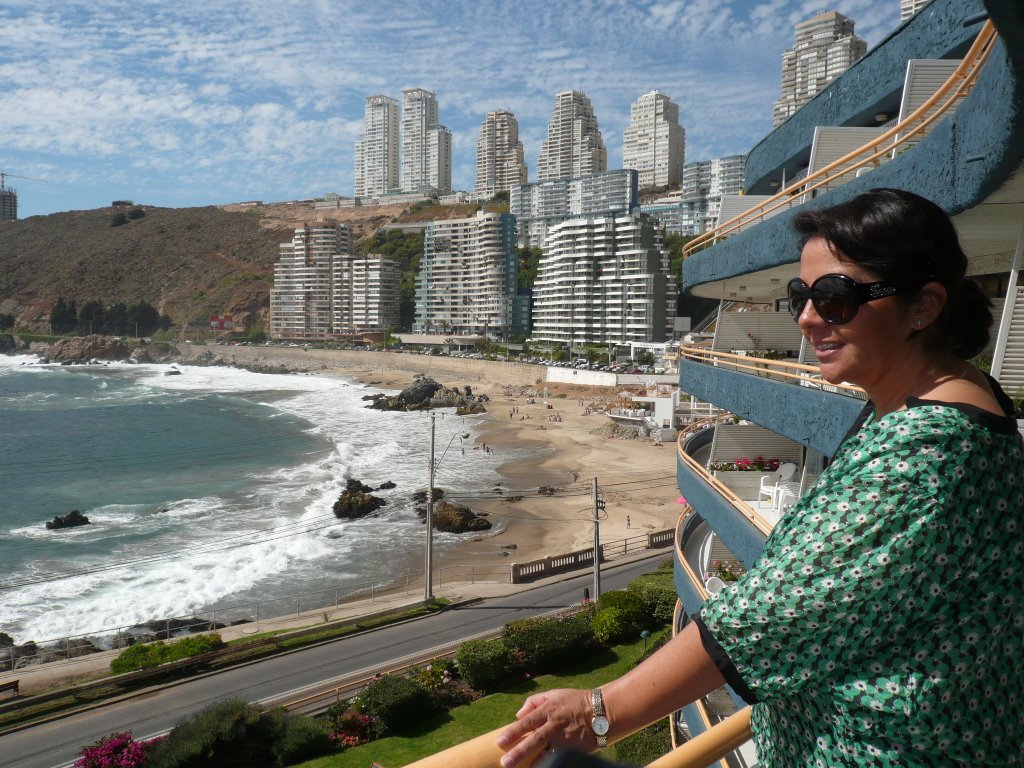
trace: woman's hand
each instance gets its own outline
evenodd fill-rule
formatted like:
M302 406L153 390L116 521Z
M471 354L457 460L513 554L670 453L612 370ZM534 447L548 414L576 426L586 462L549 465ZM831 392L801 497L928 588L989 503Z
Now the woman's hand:
M517 721L503 731L497 741L499 747L508 750L501 760L501 768L511 768L519 764L531 754L569 748L585 752L592 752L598 745L590 724L593 715L590 692L576 689L556 689L529 697L516 715Z

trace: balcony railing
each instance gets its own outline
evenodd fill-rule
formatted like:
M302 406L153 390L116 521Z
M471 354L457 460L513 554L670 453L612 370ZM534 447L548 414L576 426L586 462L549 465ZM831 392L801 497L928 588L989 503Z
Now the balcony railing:
M876 167L923 137L933 124L944 117L970 93L998 38L994 25L989 20L982 28L960 65L940 88L923 104L906 118L872 141L780 191L760 204L693 239L682 250L686 258L753 223L760 222L784 208L791 208L801 204L814 192L827 190L857 176L862 169Z
M855 385L845 383L833 384L822 380L819 367L790 360L775 360L712 350L701 347L689 346L681 348L680 355L688 360L752 374L761 377L798 384L803 386L816 388L860 399L866 399L867 396L863 389Z

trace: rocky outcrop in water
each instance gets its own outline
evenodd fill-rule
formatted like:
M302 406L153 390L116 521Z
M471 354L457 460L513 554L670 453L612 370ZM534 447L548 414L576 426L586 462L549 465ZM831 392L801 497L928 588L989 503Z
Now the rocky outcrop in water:
M407 411L428 410L432 408L456 408L459 415L486 413L486 404L488 400L486 395L474 396L468 384L461 390L457 387L447 388L428 376L418 374L411 385L396 395L377 394L364 396L363 400L368 401L368 408L391 411Z
M45 523L46 530L56 530L90 524L89 518L76 509L63 516L55 516L53 520Z
M359 519L375 511L386 504L386 501L374 496L370 493L374 489L353 478L348 481L346 488L341 494L333 507L334 515L340 519Z
M20 351L24 350L28 348L28 344L17 336L9 333L2 333L0 336L0 354L16 354Z
M43 362L56 363L86 363L94 360L101 361L118 361L130 359L132 347L125 341L117 337L94 335L87 336L63 338L52 344L43 357Z
M489 521L476 514L466 506L442 500L435 508L433 515L434 529L441 532L454 533L458 534L488 530L493 526Z

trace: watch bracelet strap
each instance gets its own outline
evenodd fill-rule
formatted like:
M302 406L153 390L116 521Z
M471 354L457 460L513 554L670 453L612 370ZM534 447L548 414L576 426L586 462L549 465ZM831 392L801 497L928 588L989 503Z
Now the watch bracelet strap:
M603 704L603 697L599 688L591 691L591 700L593 712L595 717L605 717L605 712ZM608 746L607 734L603 735L595 734L597 746L602 749Z

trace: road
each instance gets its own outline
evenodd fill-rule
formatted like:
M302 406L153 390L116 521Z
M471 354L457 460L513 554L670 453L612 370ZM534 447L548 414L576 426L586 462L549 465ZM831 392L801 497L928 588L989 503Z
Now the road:
M72 763L81 747L115 731L129 730L139 739L162 733L211 702L237 696L253 702L267 699L338 676L356 673L399 658L503 626L507 622L569 606L582 598L584 588L592 585L592 574L588 574L393 626L204 677L0 737L0 768L54 768ZM602 569L602 590L622 588L639 574L655 569L660 556Z

